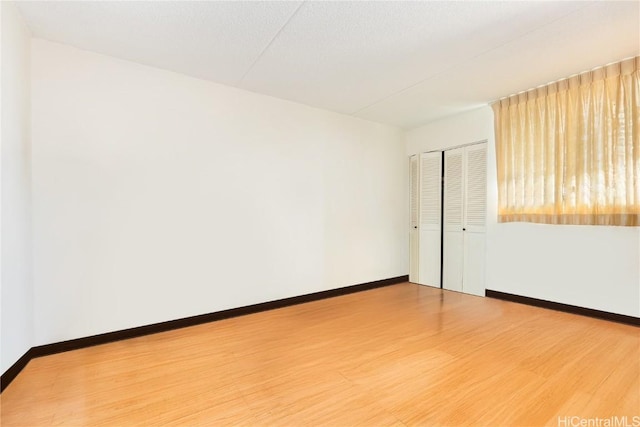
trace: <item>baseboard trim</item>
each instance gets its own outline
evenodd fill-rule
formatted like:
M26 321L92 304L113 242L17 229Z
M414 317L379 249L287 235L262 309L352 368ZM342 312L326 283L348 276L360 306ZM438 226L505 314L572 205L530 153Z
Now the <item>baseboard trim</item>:
M518 303L559 311L591 317L636 326L640 326L640 318L636 317L587 308L560 303L528 297L511 294L487 289L484 296L492 298Z
M0 377L0 392L4 391L31 359L54 354L143 336L221 320L290 306L364 291L400 283L408 282L408 275L396 277L318 292L256 304L168 321L116 331L39 346L32 347Z
M0 378L0 392L2 392L15 378L24 368L34 356L33 348L31 348L23 355L10 367L4 372Z

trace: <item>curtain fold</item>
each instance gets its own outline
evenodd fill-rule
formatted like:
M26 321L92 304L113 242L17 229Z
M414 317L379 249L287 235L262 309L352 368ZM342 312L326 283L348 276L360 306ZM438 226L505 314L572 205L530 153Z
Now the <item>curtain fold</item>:
M640 226L640 60L639 56L502 99L494 104L499 209L497 218L501 222L522 221L555 224L574 224Z

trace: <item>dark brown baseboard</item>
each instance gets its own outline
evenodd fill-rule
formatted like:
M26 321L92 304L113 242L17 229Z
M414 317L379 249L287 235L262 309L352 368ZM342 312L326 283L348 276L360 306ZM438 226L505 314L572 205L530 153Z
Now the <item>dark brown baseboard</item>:
M298 304L315 301L396 284L408 281L408 275L405 275L366 283L318 292L246 306L205 314L142 326L44 345L33 347L0 376L0 393L5 389L28 363L33 358L114 342L201 324L264 311L287 307Z
M10 367L4 372L0 378L0 392L2 392L9 384L24 368L34 356L33 348L31 348L23 355Z
M611 321L627 324L635 326L640 326L640 318L631 316L592 309L555 302L501 292L487 289L484 296L493 298L544 308L601 319Z

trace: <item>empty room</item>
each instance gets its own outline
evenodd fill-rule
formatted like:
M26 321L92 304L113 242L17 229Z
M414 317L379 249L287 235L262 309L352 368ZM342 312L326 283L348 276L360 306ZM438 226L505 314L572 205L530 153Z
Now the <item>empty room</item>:
M475 426L640 427L640 1L168 1L1 1L0 422L1 426Z

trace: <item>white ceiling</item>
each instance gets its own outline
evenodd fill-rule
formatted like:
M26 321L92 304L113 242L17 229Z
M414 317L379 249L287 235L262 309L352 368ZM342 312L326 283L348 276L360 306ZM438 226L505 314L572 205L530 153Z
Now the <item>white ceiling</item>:
M237 87L367 119L409 128L446 116L474 108L501 97L604 64L640 54L640 1L527 1L323 2L319 1L291 2L93 1L89 2L38 1L17 3L35 36Z

